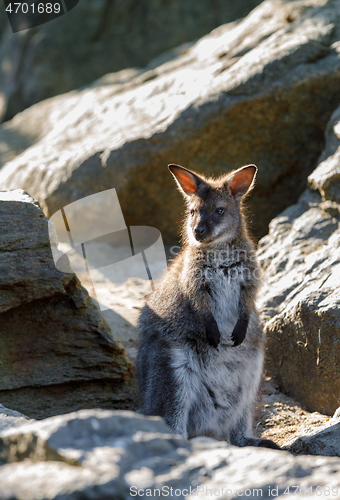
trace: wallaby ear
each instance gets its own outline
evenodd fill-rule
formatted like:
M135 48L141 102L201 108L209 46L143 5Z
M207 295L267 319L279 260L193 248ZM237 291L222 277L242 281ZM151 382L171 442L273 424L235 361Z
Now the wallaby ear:
M230 190L233 197L238 198L242 197L250 189L253 184L257 171L257 167L254 165L247 165L237 170L230 175L227 180L226 185Z
M168 167L170 171L173 175L178 185L181 190L185 195L190 196L194 194L200 181L200 179L192 172L179 165L170 164Z

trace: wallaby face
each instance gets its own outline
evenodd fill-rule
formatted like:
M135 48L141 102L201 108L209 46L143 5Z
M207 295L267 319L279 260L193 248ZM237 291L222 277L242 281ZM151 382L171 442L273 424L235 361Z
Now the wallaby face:
M252 188L257 169L253 164L234 171L216 180L210 179L177 165L168 166L186 200L187 208L184 245L181 251L168 268L159 287L151 293L139 319L139 346L137 360L137 375L140 392L141 412L147 415L160 415L177 432L188 438L199 436L207 436L225 440L240 446L262 446L278 448L273 442L253 437L253 412L261 379L264 356L264 336L255 303L256 293L259 283L259 276L253 243L249 238L242 209L242 198Z
M240 229L241 221L240 205L242 196L246 194L252 186L256 175L257 169L255 165L249 165L215 181L208 180L178 165L169 165L169 169L173 175L187 203L186 235L189 243L196 246L220 243L231 241Z

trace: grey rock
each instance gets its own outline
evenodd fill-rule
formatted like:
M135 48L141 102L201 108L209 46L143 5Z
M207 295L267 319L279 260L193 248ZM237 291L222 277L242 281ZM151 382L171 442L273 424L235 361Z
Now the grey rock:
M99 310L74 274L61 272L56 269L52 256L48 228L48 221L34 199L21 190L0 192L0 221L1 231L0 254L0 336L1 340L0 359L0 401L5 405L20 411L31 417L41 418L86 407L134 408L135 389L133 379L133 366L124 349L101 315Z
M340 244L340 207L335 194L338 190L337 175L340 163L340 135L335 142L340 124L339 108L332 118L327 130L325 151L331 155L326 158L324 152L316 169L309 177L309 186L296 205L288 208L271 222L269 234L259 242L258 257L264 271L262 292L259 306L263 310L268 340L267 351L267 371L279 385L280 389L299 400L310 411L318 411L330 416L339 405L340 393L339 365L340 361L339 329L340 321L340 296L339 292L340 272L339 250Z
M295 454L323 455L324 456L335 456L340 457L340 407L333 417L326 424L305 429L303 435L291 442L285 444L283 448L288 450Z
M266 499L281 495L291 499L298 490L299 498L306 499L325 491L339 498L340 458L298 456L282 451L254 448L237 448L209 438L196 438L188 442L175 433L158 417L147 417L124 411L83 410L78 412L27 424L0 432L0 455L2 462L0 469L0 496L2 500L47 498L52 499L98 498L103 499L131 499L139 489L138 496L162 497L161 493L178 498L205 498L213 491L218 491L221 498L254 498L260 496Z
M9 409L0 404L0 431L1 433L4 429L11 428L22 425L24 423L28 420L28 417L27 417L19 412L12 410Z
M130 66L144 66L162 52L189 41L199 38L221 24L229 22L244 16L259 3L259 0L239 0L235 2L215 1L213 5L207 0L173 0L163 3L152 0L144 0L137 2L113 2L105 0L82 0L72 11L54 21L23 32L13 33L8 23L0 43L0 87L2 95L0 116L7 120L27 107L41 100L85 85L109 72L117 71ZM0 31L3 26L5 17L4 6L0 7Z
M323 200L333 202L340 203L340 150L339 146L340 142L340 107L333 114L327 127L326 131L327 141L326 149L321 158L318 166L308 178L309 187L313 190L318 190L322 196ZM328 153L327 158L325 155Z
M60 109L58 98L57 97L51 100L46 100L43 107L32 107L29 113L18 113L12 120L1 125L0 158L1 165L11 160L37 142L47 134L53 127L54 120L57 120L64 115Z
M340 457L340 422L330 427L320 430L316 428L310 429L308 433L306 430L306 435L298 438L294 443L287 447L288 450L296 454L300 453L313 455L336 456Z
M305 178L311 173L321 152L324 140L323 131L340 96L340 1L308 0L266 0L242 21L221 26L170 61L143 72L112 76L89 87L53 98L31 107L6 124L0 132L0 142L5 160L23 150L14 160L7 162L0 172L0 183L6 188L23 187L38 199L46 215L50 216L62 207L85 196L111 188L116 188L127 225L151 225L161 230L164 240L171 241L178 237L178 223L181 213L180 195L173 192L172 181L166 170L167 163L178 163L210 175L217 175L243 164L255 163L259 166L258 186L250 201L254 233L258 236L266 235L268 222L285 208L295 202L305 187ZM22 138L20 147L6 143L6 137L15 137L16 133ZM32 145L23 151L26 138Z

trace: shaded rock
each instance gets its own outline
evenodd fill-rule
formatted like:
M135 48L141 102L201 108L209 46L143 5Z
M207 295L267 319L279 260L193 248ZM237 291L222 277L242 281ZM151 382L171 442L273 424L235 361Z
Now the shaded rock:
M83 410L79 412L52 418L39 422L27 423L19 428L9 429L0 433L0 455L3 464L0 468L1 499L34 499L38 496L44 498L75 498L128 499L137 494L156 498L167 495L182 499L186 496L203 498L208 496L210 491L219 491L220 498L273 498L273 488L282 496L287 487L292 487L291 494L299 488L299 498L310 498L310 491L314 493L339 487L340 459L332 457L295 457L287 452L253 448L237 448L209 438L196 438L188 442L176 434L158 417L147 417L124 411Z
M144 66L160 53L185 42L201 37L217 26L244 16L259 3L259 0L241 0L234 2L215 1L213 5L207 0L172 0L166 3L160 3L154 0L145 0L137 2L113 2L106 0L83 0L67 14L56 20L24 32L12 33L9 22L0 44L0 75L2 98L0 115L7 120L27 107L41 100L76 88L89 83L107 73L120 70L130 66ZM5 16L3 4L0 11L0 30Z
M340 421L339 423L328 426L321 430L317 427L306 429L305 433L294 442L285 446L286 449L297 455L301 453L305 455L322 455L330 457L340 457Z
M285 444L284 448L295 454L307 454L312 455L335 456L340 457L340 417L335 415L328 423L322 426L318 426L305 429L305 430L302 436L292 442Z
M324 140L323 131L336 104L340 99L340 39L339 0L328 2L321 0L292 1L268 0L258 7L243 21L221 26L173 60L135 76L130 73L124 83L117 77L112 84L101 81L90 88L67 94L40 103L24 112L0 132L0 144L7 133L15 136L17 129L34 144L4 166L0 174L1 184L7 188L25 188L37 198L46 214L50 215L69 203L91 194L116 187L127 225L155 226L169 242L178 236L178 225L182 204L179 193L174 193L173 182L165 167L171 161L213 176L250 162L259 165L258 185L250 202L254 231L257 236L266 234L269 221L286 207L295 202L303 188L306 177L312 170L320 154ZM11 145L3 146L5 158L11 157ZM24 121L31 124L29 129L19 124ZM41 126L46 122L46 130Z
M8 18L5 9L3 5L1 5L0 10L0 38L8 26Z
M322 430L313 429L314 433L308 433L308 435L301 437L289 447L289 451L296 453L300 453L313 455L336 456L340 457L340 422Z
M324 202L328 202L328 204L324 203L321 207L327 211L327 207L337 206L340 202L340 117L340 107L333 114L327 126L326 133L327 140L326 145L326 149L320 159L320 162L318 166L308 178L309 187L313 190L318 190L320 193ZM336 202L334 203L329 204L329 202Z
M334 137L340 122L339 109L333 116L328 128L325 152L331 153L328 158L321 157L321 162L309 178L309 186L318 190L307 189L297 204L290 207L271 222L269 234L259 242L258 258L264 270L263 287L259 306L263 310L266 323L265 329L268 337L267 354L267 371L278 382L280 389L293 396L304 404L309 411L317 411L330 415L338 408L340 399L340 381L339 377L340 351L339 335L340 317L340 262L339 258L340 236L340 208L334 195L337 191L337 174L340 158L340 138L334 153ZM331 200L325 199L330 192Z
M48 231L48 221L35 200L21 190L0 192L0 223L1 227L0 258L0 373L1 380L0 400L3 404L36 418L40 418L86 407L130 408L134 405L133 367L123 347L113 334L94 303L75 275L62 273L55 268L52 256Z

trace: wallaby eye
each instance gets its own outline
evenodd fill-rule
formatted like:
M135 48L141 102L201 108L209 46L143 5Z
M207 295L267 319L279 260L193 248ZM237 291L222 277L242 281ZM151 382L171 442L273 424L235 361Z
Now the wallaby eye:
M192 216L193 216L195 212L195 210L194 209L190 210L191 217Z
M220 215L220 216L224 214L224 209L222 208L217 208L215 211L216 214Z

